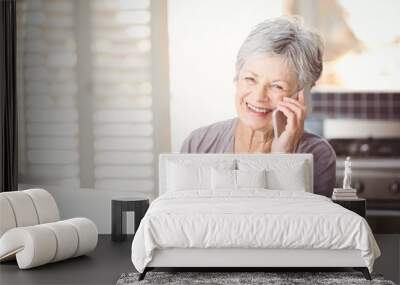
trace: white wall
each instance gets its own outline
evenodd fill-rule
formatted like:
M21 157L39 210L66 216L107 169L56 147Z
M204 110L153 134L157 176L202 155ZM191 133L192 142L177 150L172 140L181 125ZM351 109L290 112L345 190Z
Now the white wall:
M283 1L265 0L254 0L250 1L236 0L205 0L201 1L195 0L168 0L168 21L170 60L171 109L171 125L172 151L179 151L183 141L190 132L198 127L222 120L231 118L235 116L233 79L236 54L241 44L253 26L266 19L272 17L281 16L283 9Z

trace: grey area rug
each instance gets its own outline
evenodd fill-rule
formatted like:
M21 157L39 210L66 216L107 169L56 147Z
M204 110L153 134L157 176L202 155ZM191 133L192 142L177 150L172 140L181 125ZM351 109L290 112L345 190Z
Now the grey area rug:
M372 275L373 281L366 280L361 272L148 272L144 280L138 281L139 273L132 273L122 274L115 285L152 284L170 284L174 285L177 284L181 285L186 284L211 284L215 285L220 284L226 285L237 284L281 284L285 285L298 284L323 284L332 285L363 284L396 285L392 281L384 280L381 275Z

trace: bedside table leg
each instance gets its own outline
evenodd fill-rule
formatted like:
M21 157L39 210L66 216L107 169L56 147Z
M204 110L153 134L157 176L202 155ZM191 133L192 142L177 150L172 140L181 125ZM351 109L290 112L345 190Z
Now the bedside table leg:
M126 222L123 216L124 213L122 208L122 204L114 201L112 203L112 230L111 228L112 236L112 241L122 241L125 239L125 235L123 234L123 230L126 225L123 224L126 223Z

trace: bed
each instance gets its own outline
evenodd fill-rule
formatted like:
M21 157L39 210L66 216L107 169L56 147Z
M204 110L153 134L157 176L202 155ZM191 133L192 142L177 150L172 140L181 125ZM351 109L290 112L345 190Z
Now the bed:
M313 194L313 154L161 154L159 158L159 197L152 202L135 235L132 245L132 262L140 274L139 280L143 279L147 271L155 268L188 267L230 267L238 269L260 267L351 267L362 271L365 277L370 280L374 261L381 254L370 228L364 218L332 202L329 198L319 195Z

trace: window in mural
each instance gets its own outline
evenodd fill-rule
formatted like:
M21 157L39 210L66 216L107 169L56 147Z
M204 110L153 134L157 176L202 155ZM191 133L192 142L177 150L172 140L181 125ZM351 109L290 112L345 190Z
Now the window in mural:
M400 26L398 20L398 11L400 11L400 1L393 0L383 1L372 1L368 2L356 0L339 0L333 1L302 0L298 1L288 1L286 6L288 14L297 14L302 16L307 24L316 28L322 34L325 44L325 53L324 72L316 87L321 90L341 90L396 91L400 90L400 83L398 79L400 75Z

